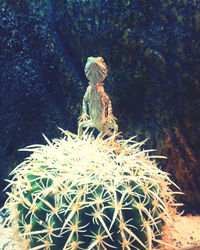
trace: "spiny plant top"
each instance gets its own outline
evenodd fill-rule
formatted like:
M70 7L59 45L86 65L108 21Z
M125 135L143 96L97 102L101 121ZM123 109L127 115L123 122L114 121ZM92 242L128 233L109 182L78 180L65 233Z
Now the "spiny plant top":
M64 138L55 139L51 142L45 137L48 145L32 145L23 150L33 152L29 157L12 171L13 179L9 180L12 192L8 192L8 198L4 206L9 211L9 215L4 225L13 227L13 238L21 236L25 240L24 244L33 249L132 249L150 249L162 243L162 230L163 225L170 223L175 212L173 193L169 187L172 183L168 175L159 169L149 154L150 150L140 150L141 145L145 142L136 142L133 137L128 140L122 139L115 142L113 136L105 140L99 137L95 138L90 134L84 133L83 138L74 137L66 130Z

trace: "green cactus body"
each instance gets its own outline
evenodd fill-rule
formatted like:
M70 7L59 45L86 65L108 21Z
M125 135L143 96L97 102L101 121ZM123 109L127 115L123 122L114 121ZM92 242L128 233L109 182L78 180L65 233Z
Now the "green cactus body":
M171 220L174 203L173 194L169 187L172 183L166 173L157 168L156 163L152 161L147 151L139 149L142 143L135 142L133 138L126 140L122 139L113 144L113 137L106 140L99 138L94 139L91 135L84 134L83 139L72 138L68 132L63 139L55 139L52 143L47 139L48 145L34 145L25 149L34 152L12 172L13 176L11 183L12 188L5 206L11 213L6 225L17 224L19 234L28 244L28 248L35 249L130 249L150 249L162 243L162 227Z

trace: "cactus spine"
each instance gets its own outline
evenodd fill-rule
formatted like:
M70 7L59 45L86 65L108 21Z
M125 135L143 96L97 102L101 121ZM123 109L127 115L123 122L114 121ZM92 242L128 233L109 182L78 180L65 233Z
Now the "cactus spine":
M12 172L13 177L10 181L11 191L4 207L9 210L10 214L5 224L15 227L15 232L22 237L30 249L134 249L150 249L162 243L162 227L170 222L175 211L173 193L170 188L171 182L169 176L158 168L147 150L140 150L143 142L139 143L132 138L128 140L120 139L117 144L121 151L116 154L116 146L113 142L113 137L103 141L99 136L95 140L92 135L84 134L83 139L73 138L67 131L63 139L55 139L51 142L45 137L48 145L32 145L23 150L32 151L31 155Z

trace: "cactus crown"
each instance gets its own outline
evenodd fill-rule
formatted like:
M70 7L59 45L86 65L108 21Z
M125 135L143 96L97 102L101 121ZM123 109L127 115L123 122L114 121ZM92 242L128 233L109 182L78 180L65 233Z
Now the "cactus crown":
M169 187L172 183L168 175L159 169L149 154L150 150L140 150L141 145L145 142L135 142L134 137L127 140L121 139L115 144L112 137L103 140L98 136L95 140L91 134L84 134L83 139L73 138L66 132L64 138L54 139L51 143L46 137L47 145L33 145L23 149L33 153L11 173L13 177L9 184L12 188L4 208L8 208L10 215L5 223L14 227L16 232L25 239L27 245L33 249L135 249L149 249L162 243L162 227L171 221L174 202L173 193Z

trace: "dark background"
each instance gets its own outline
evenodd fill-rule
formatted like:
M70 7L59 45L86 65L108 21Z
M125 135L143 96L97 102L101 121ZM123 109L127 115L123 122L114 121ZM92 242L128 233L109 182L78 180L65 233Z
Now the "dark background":
M61 136L57 127L77 132L77 119L80 114L82 99L88 83L83 71L87 56L102 56L108 66L108 75L105 81L105 89L112 101L114 114L118 119L119 130L123 132L124 138L138 134L138 140L149 138L146 144L146 148L157 148L157 154L168 156L167 160L159 161L161 168L171 174L171 178L177 183L185 195L178 197L178 201L184 202L185 213L200 214L200 134L200 72L200 2L196 0L101 0L14 0L0 0L0 146L1 190L6 187L5 179L13 168L28 155L17 150L33 143L45 143L42 132L50 139ZM6 196L5 192L1 192L1 206L5 200Z

